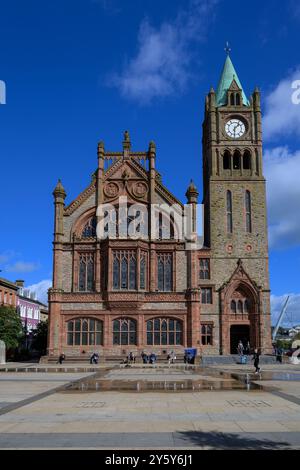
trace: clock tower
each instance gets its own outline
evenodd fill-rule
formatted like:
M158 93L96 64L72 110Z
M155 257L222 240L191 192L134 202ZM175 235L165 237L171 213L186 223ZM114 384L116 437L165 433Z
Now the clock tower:
M260 91L256 88L249 100L247 98L227 50L227 56L217 90L211 89L206 98L203 131L204 231L205 246L211 250L211 270L215 285L215 292L219 295L218 330L220 352L224 354L235 353L238 340L249 341L251 347L258 347L264 352L269 352L271 347L269 274L268 267L268 248L265 179L263 175L262 156L262 127L260 97Z

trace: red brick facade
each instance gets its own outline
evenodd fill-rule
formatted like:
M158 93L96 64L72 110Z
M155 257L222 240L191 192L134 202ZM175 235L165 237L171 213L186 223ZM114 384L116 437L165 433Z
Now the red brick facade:
M16 308L17 304L17 292L18 288L15 283L13 283L5 279L1 278L0 279L0 305L10 306Z
M240 169L239 173L223 174L220 169L224 150L214 129L216 122L222 122L222 113L217 121L214 114L226 112L225 123L232 113L240 113L251 126L251 116L260 114L260 108L254 106L216 109L212 91L206 103L203 138L205 235L204 242L195 239L197 191L192 182L186 194L188 205L192 208L193 218L191 241L194 249L189 249L189 241L172 234L168 239L152 238L154 221L149 217L140 224L142 231L147 225L147 232L135 239L118 237L99 240L94 229L101 220L96 207L109 203L117 207L121 198L126 196L129 206L138 203L149 209L154 204L164 204L182 209L183 205L164 186L156 169L156 146L152 141L147 152L132 152L129 136L126 132L122 152L106 152L101 141L98 146L98 167L89 186L72 203L65 207L66 193L60 181L54 191L55 217L53 287L49 292L49 316L50 324L48 354L55 357L63 351L67 356L88 354L96 350L103 354L116 355L131 351L139 354L143 351L161 353L172 350L182 352L187 347L197 348L199 354L229 354L235 351L239 338L264 352L270 351L270 304L267 235L264 179L262 175L260 162L261 136L255 138L248 128L249 136L248 141L238 142L240 148L246 146L253 153L251 171ZM249 215L245 229L244 194L246 190L253 195L251 211L252 223L250 234ZM240 218L232 233L228 233L228 213L230 209L234 222ZM226 194L230 190L233 196L232 207L226 206ZM226 148L235 150L236 142L226 140ZM177 222L163 215L173 230ZM120 208L117 217L121 220Z

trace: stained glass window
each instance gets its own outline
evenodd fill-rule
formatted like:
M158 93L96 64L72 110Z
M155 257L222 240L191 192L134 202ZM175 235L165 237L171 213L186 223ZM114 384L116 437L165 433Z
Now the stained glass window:
M97 220L95 216L94 216L87 222L82 232L82 238L86 238L95 237L96 235Z
M146 254L143 254L142 252L140 259L140 289L144 290L146 287Z
M79 291L94 291L94 255L91 253L83 253L79 255L79 278L78 287Z
M157 285L159 291L172 291L173 287L173 274L172 257L172 253L159 253L157 260Z
M135 290L137 281L136 278L136 255L134 251L121 250L119 251L113 251L113 289L116 290L124 289L125 290Z

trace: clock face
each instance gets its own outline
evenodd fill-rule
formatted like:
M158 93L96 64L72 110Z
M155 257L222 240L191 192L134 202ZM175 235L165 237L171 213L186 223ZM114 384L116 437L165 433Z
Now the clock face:
M229 137L234 138L239 138L243 136L245 134L246 130L245 125L241 120L237 119L231 119L226 123L225 128L226 133Z

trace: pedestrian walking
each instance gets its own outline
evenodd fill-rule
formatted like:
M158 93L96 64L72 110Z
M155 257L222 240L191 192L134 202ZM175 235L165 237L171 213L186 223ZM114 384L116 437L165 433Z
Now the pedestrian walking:
M242 341L240 340L238 344L237 351L240 356L243 356L244 348Z
M260 366L259 368L260 355L258 349L255 349L254 352L252 360L254 360L255 374L258 374L261 370Z
M277 348L276 349L276 361L280 363L282 363L282 358L283 352L281 348L279 347Z

